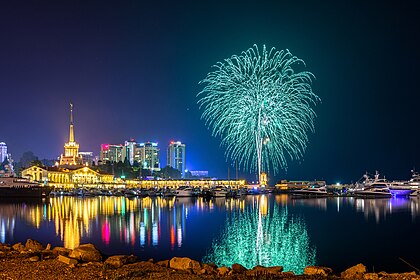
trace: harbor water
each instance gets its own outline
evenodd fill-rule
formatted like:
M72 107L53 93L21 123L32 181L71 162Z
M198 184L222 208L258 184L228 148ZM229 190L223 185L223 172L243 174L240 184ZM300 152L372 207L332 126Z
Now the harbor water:
M122 254L133 254L144 260L152 258L156 260L170 259L175 256L187 256L197 260L224 265L239 263L249 268L259 264L265 266L282 265L286 269L302 274L304 266L311 265L329 266L337 273L360 262L366 265L369 271L380 271L397 272L414 270L405 263L419 267L420 197L369 199L349 197L294 198L290 195L250 195L239 198L163 198L159 197L131 198L112 196L84 197L58 196L42 200L0 201L0 242L12 244L31 238L46 244L76 248L79 244L92 243L105 255Z

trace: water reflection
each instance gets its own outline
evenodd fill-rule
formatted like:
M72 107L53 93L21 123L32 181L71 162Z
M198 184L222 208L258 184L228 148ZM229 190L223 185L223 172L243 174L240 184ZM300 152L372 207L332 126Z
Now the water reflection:
M214 241L208 254L204 258L204 262L213 262L220 266L223 265L230 266L235 263L239 263L250 269L257 265L270 266L281 265L286 270L302 274L304 267L315 264L315 250L310 244L308 234L304 220L296 216L289 215L287 208L279 207L277 203L270 207L266 196L261 196L248 205L243 211L237 212L233 212L232 215L227 217L225 228L220 237Z

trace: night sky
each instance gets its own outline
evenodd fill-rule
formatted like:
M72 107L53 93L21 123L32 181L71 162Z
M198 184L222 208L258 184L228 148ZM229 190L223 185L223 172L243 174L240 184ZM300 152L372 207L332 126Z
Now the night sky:
M18 160L24 151L32 150L39 158L55 158L63 152L63 143L68 140L69 101L74 103L76 141L80 144L81 150L99 153L101 143L119 144L132 137L139 141L157 141L161 149L161 164L166 162L166 147L170 140L179 140L187 144L187 167L191 170L209 170L211 175L226 178L228 168L219 139L212 137L201 119L196 96L203 86L197 85L217 62L252 47L254 43L288 50L306 62L307 69L316 75L312 90L323 100L316 108L315 133L310 135L310 141L303 161L289 163L288 171L283 171L276 177L290 179L324 179L331 183L357 181L366 170L372 173L377 169L389 179L409 179L412 167L420 169L420 107L418 86L420 58L419 44L420 10L416 1L290 1L137 1L2 1L0 5L0 97L2 118L0 140L6 142L13 157Z

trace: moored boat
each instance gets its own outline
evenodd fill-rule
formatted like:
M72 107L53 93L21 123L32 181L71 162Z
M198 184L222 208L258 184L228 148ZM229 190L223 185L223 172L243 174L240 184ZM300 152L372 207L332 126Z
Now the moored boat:
M48 187L41 185L40 183L34 182L24 178L14 177L0 177L0 198L7 197L43 197L48 196L52 189Z
M182 186L177 189L176 188L175 195L177 197L190 197L194 196L193 189L190 187L186 186Z
M294 196L317 196L315 197L327 196L329 195L325 186L313 186L308 188L302 189L298 189L290 191L290 193Z

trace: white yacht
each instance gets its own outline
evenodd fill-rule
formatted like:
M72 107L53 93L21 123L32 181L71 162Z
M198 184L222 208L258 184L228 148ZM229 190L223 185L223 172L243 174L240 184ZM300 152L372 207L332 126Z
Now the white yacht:
M391 197L392 195L389 189L389 188L392 184L389 182L384 178L379 178L379 174L377 170L374 179L370 178L367 173L363 176L364 180L362 183L356 183L356 186L354 190L353 189L353 194L357 196L368 197Z
M175 192L175 196L178 197L190 197L194 196L194 193L192 188L187 186L182 186L178 188L177 188Z
M217 187L212 190L212 196L215 197L226 197L229 192L227 188L223 187Z
M294 196L327 196L329 195L325 186L312 186L307 188L301 189L295 189L290 191L290 193Z

